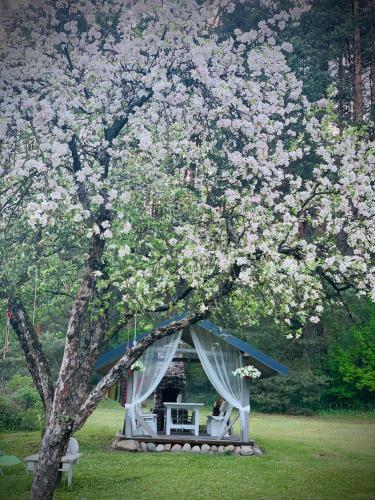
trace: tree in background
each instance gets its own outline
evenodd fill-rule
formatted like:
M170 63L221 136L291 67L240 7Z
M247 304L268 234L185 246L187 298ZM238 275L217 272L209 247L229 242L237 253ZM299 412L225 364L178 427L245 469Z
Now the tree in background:
M368 410L374 407L375 386L373 385L375 328L373 324L374 304L348 291L343 294L344 305L335 299L331 290L327 287L324 313L317 324L304 324L301 337L297 339L288 339L281 334L280 327L262 311L262 304L254 304L252 311L232 294L221 306L220 310L215 312L215 321L246 340L250 338L253 345L282 360L289 368L289 374L285 377L260 380L253 384L251 390L251 404L253 410L258 411L297 414L310 414L327 410L345 409L352 410ZM257 323L251 322L254 317L259 318Z
M245 30L250 29L263 18L271 15L276 10L294 8L295 17L305 10L298 23L288 23L279 40L291 42L295 49L286 56L293 71L303 83L303 93L312 101L331 97L333 120L341 129L353 123L365 127L373 138L374 122L374 64L375 14L373 1L362 1L355 4L350 0L339 1L317 0L307 3L285 1L277 3L262 1L239 7L225 19L223 29L229 31L239 27ZM265 381L255 384L252 390L253 407L267 411L280 411L299 412L315 410L331 406L366 405L373 399L373 392L366 395L354 386L349 398L340 398L340 391L335 389L340 379L340 364L330 362L331 344L343 342L355 324L359 329L370 317L364 301L358 314L358 299L351 294L344 292L340 302L344 301L344 306L333 299L334 290L328 285L325 291L327 312L316 325L306 325L299 341L290 345L281 337L274 334L279 329L277 324L267 318L254 327L248 319L261 311L261 305L254 311L248 308L248 314L242 314L242 303L232 299L226 313L218 312L218 320L225 323L228 328L236 328L236 334L250 336L253 343L262 349L268 349L276 356L281 356L291 369L289 377L269 382ZM358 94L363 96L354 106L355 68L360 69L357 73ZM355 106L362 111L363 120L354 117ZM361 66L355 64L355 37L357 33L357 57ZM300 390L315 397L294 397ZM333 313L335 318L335 326L329 320ZM351 338L353 343L360 340L359 336ZM306 372L310 380L306 385Z
M289 42L276 43L294 12L281 11L248 32L238 29L226 34L218 30L221 19L236 7L232 2L85 0L79 1L41 1L26 9L11 13L2 21L6 35L1 52L2 67L0 98L2 108L0 204L1 295L10 308L12 326L18 338L45 409L46 423L31 495L33 499L51 499L57 482L59 464L71 434L80 428L106 392L154 340L173 333L206 317L224 297L234 293L248 297L250 305L257 301L282 325L289 336L299 336L305 322L317 323L323 310L324 284L328 283L338 294L350 287L365 295L373 291L374 205L372 175L375 160L371 142L350 130L340 133L322 102L312 105L302 94L302 84L290 70L285 55L294 50ZM93 389L89 383L93 364L107 338L136 314L180 311L192 312L162 328L157 328L131 349ZM56 384L33 321L35 276L41 276L38 301L47 296L64 297L66 335L63 359ZM50 318L60 325L64 315Z
M368 405L374 401L375 389L375 310L373 304L366 304L356 311L357 319L356 324L346 328L340 329L335 325L334 335L329 345L327 360L328 373L333 379L329 392L329 396L343 406L347 406L349 401L354 408Z
M373 0L314 0L307 2L285 0L278 2L260 0L240 6L224 21L224 29L232 30L238 27L244 30L251 29L256 23L282 9L290 10L293 14L295 22L288 24L282 34L282 41L293 43L294 51L288 55L288 62L298 78L303 81L304 94L311 100L316 101L326 97L328 88L333 84L336 90L335 100L337 104L338 125L344 127L349 122L369 125L368 121L371 117L370 127L373 132L375 93L374 51L375 35L375 4Z

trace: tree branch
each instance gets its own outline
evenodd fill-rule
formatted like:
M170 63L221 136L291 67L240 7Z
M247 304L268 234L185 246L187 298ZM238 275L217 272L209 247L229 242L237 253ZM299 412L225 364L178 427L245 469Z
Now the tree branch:
M145 103L150 100L153 95L153 91L150 89L146 95L139 98L130 103L127 108L124 114L118 118L114 120L111 126L107 127L105 130L105 139L111 143L119 134L124 127L128 122L129 116L135 113L137 108L141 107Z
M10 323L17 336L25 355L29 371L41 397L47 418L51 410L54 398L54 387L49 365L44 353L40 342L33 325L20 299L12 297L7 301L11 312Z
M122 378L130 367L142 354L146 348L162 337L169 336L203 319L207 315L204 313L198 313L176 321L175 321L164 327L153 329L148 336L138 342L136 346L128 350L126 353L95 387L77 413L78 417L75 421L74 426L74 431L77 431L81 427L100 401L108 389L121 378Z
M153 313L160 312L165 312L169 310L179 302L183 300L189 296L194 290L194 287L190 286L188 286L174 299L170 302L157 307L152 311L149 312L155 312Z
M218 299L228 294L233 288L239 275L241 269L239 265L233 264L230 270L229 276L224 280L216 294L213 295L206 304L207 309L203 312L197 312L182 319L174 321L168 325L154 329L145 337L132 348L127 351L123 356L95 387L77 413L80 416L75 420L74 427L75 431L82 427L83 424L98 404L108 389L114 385L118 380L122 378L134 362L142 355L145 350L157 340L163 337L172 335L178 331L188 327L207 317L209 313L209 306L215 304Z
M72 139L69 141L68 146L71 152L73 163L72 165L73 169L73 173L75 174L81 170L81 162L79 156L77 145L77 138L76 134L73 134ZM77 182L78 186L78 196L81 203L84 208L88 209L89 205L87 197L87 193L85 188L82 182Z
M100 235L94 235L91 241L91 245L85 271L70 314L67 330L64 354L56 387L56 397L70 398L70 378L76 371L79 366L81 347L81 336L83 328L83 324L86 312L95 290L97 278L95 271L101 270L101 258L104 248L104 240L100 238ZM104 220L108 215L103 210L100 216L100 220Z
M353 287L349 284L339 287L337 283L328 275L327 275L321 267L317 267L317 272L326 282L330 284L335 291L346 311L350 319L353 323L355 322L349 307L346 302L343 298L342 296L342 292L348 289L352 288Z

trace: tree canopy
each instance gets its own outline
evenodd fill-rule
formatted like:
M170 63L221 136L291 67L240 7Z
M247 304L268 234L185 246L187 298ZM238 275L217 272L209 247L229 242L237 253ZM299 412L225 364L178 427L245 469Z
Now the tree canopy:
M43 438L41 459L33 489L34 498L47 498L56 483L56 467L70 433L80 427L106 391L156 338L173 332L208 315L227 294L236 293L247 304L261 302L265 311L285 326L286 335L298 337L305 322L319 323L327 284L338 294L351 287L362 295L374 294L374 149L365 129L339 126L330 99L311 102L302 94L303 86L287 63L294 46L281 38L289 22L295 22L303 9L281 10L251 29L222 29L222 18L236 10L234 1L81 0L77 2L41 0L24 9L9 11L2 24L6 36L1 47L0 101L2 112L0 162L0 295L9 304L12 325L17 334L47 413L47 429ZM105 340L135 315L178 310L189 311L184 319L156 330L126 354L95 388L88 386L92 367ZM66 331L65 351L57 382L53 378L31 317L37 280L40 294L62 302L65 312L58 325ZM50 444L55 438L59 444L52 453Z

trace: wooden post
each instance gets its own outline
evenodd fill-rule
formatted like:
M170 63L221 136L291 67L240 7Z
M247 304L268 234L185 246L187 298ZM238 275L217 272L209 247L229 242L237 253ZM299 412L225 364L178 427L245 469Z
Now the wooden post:
M249 413L245 413L245 424L243 429L242 426L242 420L241 423L241 441L246 441L246 443L249 439ZM243 406L247 406L250 402L250 398L249 394L250 390L250 385L249 380L245 379L244 378L243 391L244 389L243 398Z
M132 423L131 419L129 415L129 411L125 409L124 430L123 432L127 438L131 438L133 433L132 428ZM133 374L128 374L127 381L126 402L126 403L130 403L132 401L133 385Z

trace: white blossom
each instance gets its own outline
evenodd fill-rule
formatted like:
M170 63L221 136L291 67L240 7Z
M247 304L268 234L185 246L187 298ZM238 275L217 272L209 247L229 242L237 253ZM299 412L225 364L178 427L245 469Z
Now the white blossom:
M120 247L118 252L119 256L119 257L123 257L130 254L131 252L131 250L129 246L127 245L123 245L125 246Z

